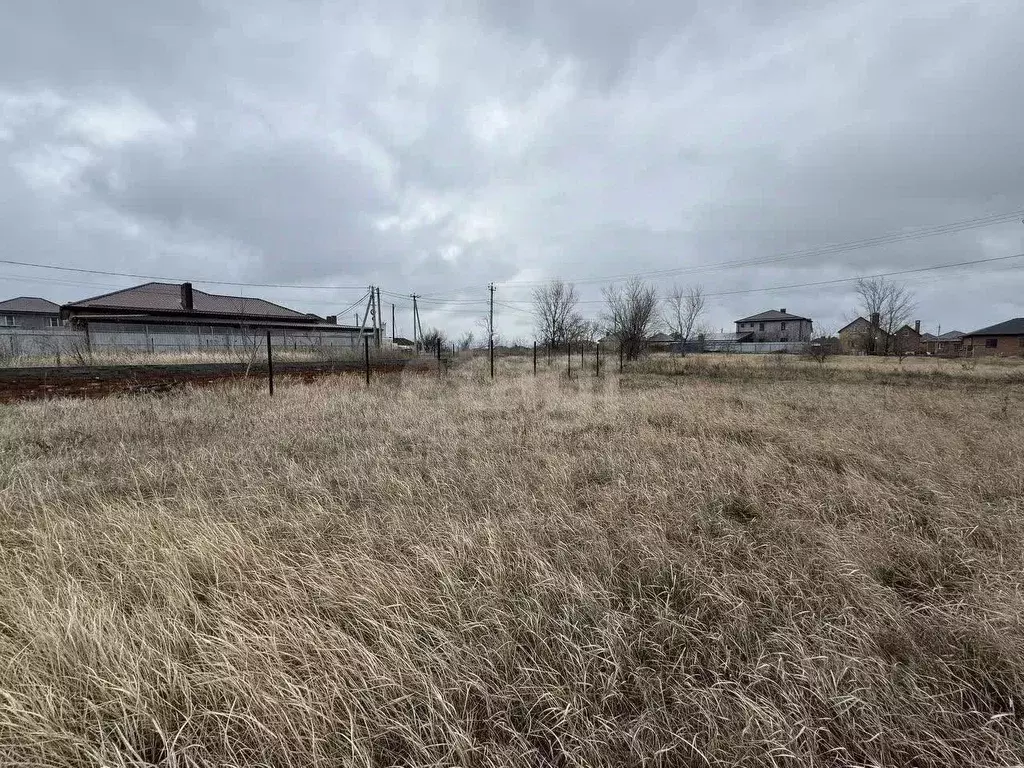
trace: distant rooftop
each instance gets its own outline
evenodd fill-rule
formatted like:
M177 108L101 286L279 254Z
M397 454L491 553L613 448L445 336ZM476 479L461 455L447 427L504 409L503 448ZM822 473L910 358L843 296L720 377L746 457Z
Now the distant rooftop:
M39 297L19 297L0 302L0 312L8 312L42 314L58 314L60 309L59 305L55 303Z
M985 336L1008 335L1016 336L1020 335L1024 335L1024 317L1019 317L980 329L964 335L969 336Z
M803 317L788 313L784 310L768 310L755 315L736 320L737 323L754 322L781 321L811 321L810 318Z
M181 304L181 284L152 282L71 303L65 306L78 309L115 309L171 312L184 311ZM193 289L193 312L197 314L240 315L250 317L303 320L308 320L315 316L293 310L259 298L219 295Z

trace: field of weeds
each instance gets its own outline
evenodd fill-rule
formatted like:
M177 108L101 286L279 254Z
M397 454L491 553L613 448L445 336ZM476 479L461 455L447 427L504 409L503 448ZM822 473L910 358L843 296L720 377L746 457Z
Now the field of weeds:
M565 378L562 367L529 376L529 361L505 361L493 383L479 359L439 380L421 375L378 379L368 391L356 377L307 385L283 383L274 398L243 386L93 401L58 400L0 407L0 764L16 766L384 766L798 766L992 766L1024 763L1024 595L1024 387L1018 367L872 363L700 359L646 361L624 376Z

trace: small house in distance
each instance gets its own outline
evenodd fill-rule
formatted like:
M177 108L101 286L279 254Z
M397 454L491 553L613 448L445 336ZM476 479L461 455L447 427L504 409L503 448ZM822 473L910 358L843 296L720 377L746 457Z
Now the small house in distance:
M849 354L859 353L885 355L891 354L912 355L920 354L924 349L924 338L920 331L920 321L915 321L914 326L905 324L890 334L880 327L878 314L873 314L871 321L859 316L838 331L838 335L842 352Z
M843 352L847 354L863 353L870 354L881 352L885 349L888 336L878 325L877 315L874 315L874 324L863 317L858 317L839 330L838 335Z
M915 355L921 353L921 344L920 321L915 321L915 326L904 325L893 333L889 351L895 354L910 354Z
M785 307L779 310L770 310L735 321L737 335L750 336L744 340L756 342L802 342L811 340L813 328L812 319L788 313Z
M968 333L963 336L963 349L966 354L973 356L1024 356L1024 317L1009 320Z
M44 330L61 326L59 305L45 299L36 297L18 297L0 302L0 327L28 330Z
M949 357L955 357L960 355L964 335L962 331L954 330L937 335L929 333L922 334L921 339L922 352L929 355Z

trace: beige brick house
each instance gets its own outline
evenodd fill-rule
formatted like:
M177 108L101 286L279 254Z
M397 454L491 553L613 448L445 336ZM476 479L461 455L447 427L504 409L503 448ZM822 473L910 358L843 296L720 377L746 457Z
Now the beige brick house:
M805 317L790 314L783 308L779 310L770 310L735 321L736 333L743 336L750 336L744 340L755 342L796 342L809 341L812 335L813 325L812 320Z

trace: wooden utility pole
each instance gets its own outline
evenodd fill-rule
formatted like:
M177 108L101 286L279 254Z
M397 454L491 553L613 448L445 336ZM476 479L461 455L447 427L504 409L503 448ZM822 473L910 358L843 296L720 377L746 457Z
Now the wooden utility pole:
M382 346L383 328L383 306L381 302L381 295L379 286L376 287L376 301L378 316L378 331L376 335L376 345L378 349Z
M490 377L494 379L494 298L495 286L493 282L489 284L490 299L489 306L489 323L488 327L489 333L489 348L490 370Z
M392 332L391 335L392 344L395 340L395 305L393 302L391 305L392 322L391 327Z
M370 286L370 311L371 327L376 347L379 340L379 322L376 290L374 286Z
M416 307L416 330L420 337L420 343L425 345L427 343L422 339L426 338L423 335L423 322L420 318L420 308L418 304ZM426 351L426 345L422 348Z
M272 350L271 331L268 330L266 334L267 353L268 375L269 394L272 398L274 394L274 374Z
M364 342L364 360L366 384L368 388L370 384L370 363L369 340L369 336L364 336L363 340Z
M417 304L418 294L411 294L413 305L413 316L412 320L413 324L413 333L414 351L418 352L419 350L417 332L418 311Z
M360 325L359 337L363 339L367 326L367 321L370 315L372 304L373 304L374 290L373 286L369 286L369 298L362 322Z

